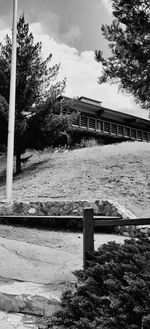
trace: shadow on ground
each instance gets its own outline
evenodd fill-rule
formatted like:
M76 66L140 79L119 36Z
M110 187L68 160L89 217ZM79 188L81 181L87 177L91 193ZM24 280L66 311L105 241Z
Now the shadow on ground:
M38 161L30 164L22 164L22 172L18 174L16 173L14 173L13 177L15 181L21 178L22 178L22 174L24 177L27 176L33 175L33 172L37 170L38 170L38 173L42 170L48 167L42 165L51 161L49 159L45 159L45 160ZM0 170L0 186L4 186L6 182L6 168L2 170ZM49 167L50 168L54 167L51 163ZM41 169L40 167L41 165Z

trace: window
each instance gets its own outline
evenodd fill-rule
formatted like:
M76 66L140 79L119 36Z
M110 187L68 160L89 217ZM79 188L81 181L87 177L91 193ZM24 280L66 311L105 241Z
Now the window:
M97 130L102 131L103 131L103 122L99 120L97 120Z
M123 126L118 125L118 135L123 136Z
M142 140L142 131L138 130L137 131L137 138L138 140Z
M111 134L117 135L117 125L112 123L111 126Z
M143 132L143 139L144 141L148 141L148 133L147 132Z
M80 126L86 128L87 128L88 120L88 118L84 116L81 116L81 122Z
M108 122L104 122L104 132L106 133L110 133L110 123Z
M72 125L80 127L79 126L79 117L77 118L72 121Z
M89 118L89 129L91 129L95 130L95 119L91 118Z
M130 128L126 127L124 129L124 136L129 138L130 136Z
M136 139L136 130L135 129L131 129L131 137L132 139Z

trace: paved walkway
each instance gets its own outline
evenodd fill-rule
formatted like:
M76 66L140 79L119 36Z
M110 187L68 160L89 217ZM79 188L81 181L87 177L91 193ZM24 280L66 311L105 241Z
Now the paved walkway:
M44 246L22 241L11 239L0 237L0 322L0 329L25 329L30 327L26 324L28 319L23 315L17 313L20 312L20 304L23 310L29 310L24 303L29 302L34 313L37 309L41 312L41 304L45 306L44 314L51 314L58 306L61 294L66 287L69 287L75 283L76 279L72 272L77 269L82 269L82 248L83 238L81 233L71 233L55 232L49 231L49 237L48 246ZM114 235L102 234L95 234L95 250L100 244L114 240L120 242L124 242L124 237ZM9 312L15 312L15 314L7 313ZM35 324L33 328L38 328ZM34 320L30 318L31 322Z
M0 278L10 279L40 283L55 285L59 284L64 281L70 280L72 277L71 272L73 269L82 268L82 248L81 251L81 255L76 254L72 255L69 251L65 251L48 247L38 246L34 244L0 238L0 247L1 259Z

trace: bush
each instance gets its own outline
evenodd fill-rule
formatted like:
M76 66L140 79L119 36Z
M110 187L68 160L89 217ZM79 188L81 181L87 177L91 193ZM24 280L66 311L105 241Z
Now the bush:
M105 139L104 141L103 136L99 135L100 134L95 131L85 130L73 130L73 129L69 131L69 132L71 139L71 146L75 148L88 147L98 145L104 145L105 143Z
M82 148L89 147L97 146L98 145L98 141L97 140L93 138L87 139L83 138L80 143L80 147Z
M92 147L100 145L104 145L103 144L102 140L93 138L85 139L87 138L82 138L80 142L74 144L73 147L75 149L83 148Z
M91 259L89 263L89 267L84 271L76 271L78 282L77 288L73 291L67 291L62 298L62 304L65 309L49 318L45 328L62 329L68 328L73 329L150 329L150 242L148 238L142 237L139 238L126 240L123 245L112 242L103 245L95 252L91 254Z

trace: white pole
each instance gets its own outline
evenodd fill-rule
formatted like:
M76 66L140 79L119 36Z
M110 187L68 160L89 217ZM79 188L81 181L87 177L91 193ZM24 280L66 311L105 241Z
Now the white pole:
M16 84L16 45L17 25L17 1L19 0L13 0L13 17L12 38L12 47L11 68L10 88L9 105L9 113L8 132L7 153L7 163L6 184L6 197L8 202L12 202L12 192L13 172L13 167L14 147L14 140L15 120L15 104Z

